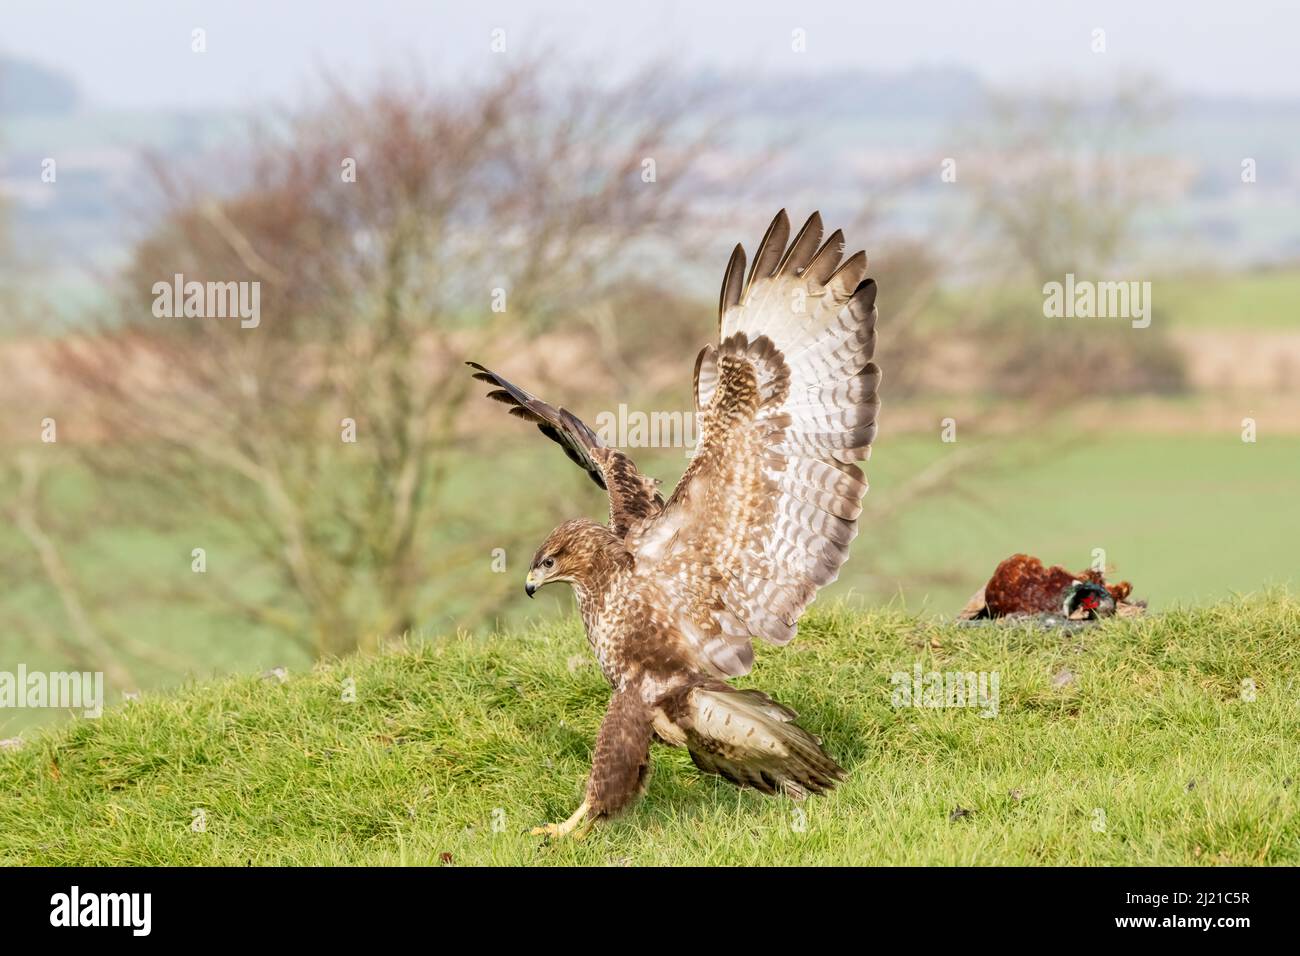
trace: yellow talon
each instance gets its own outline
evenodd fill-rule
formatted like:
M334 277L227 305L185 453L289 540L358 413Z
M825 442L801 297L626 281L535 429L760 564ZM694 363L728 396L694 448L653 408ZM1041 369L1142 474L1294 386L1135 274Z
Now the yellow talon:
M545 836L550 839L559 839L565 837L577 827L587 816L589 812L589 803L585 800L571 817L563 823L557 824L550 823L532 828L530 835ZM588 824L577 838L583 836L589 828Z

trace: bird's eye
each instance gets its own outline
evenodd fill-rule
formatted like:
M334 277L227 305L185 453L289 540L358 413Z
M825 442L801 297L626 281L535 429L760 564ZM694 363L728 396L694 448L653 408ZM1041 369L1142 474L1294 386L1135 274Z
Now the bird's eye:
M555 563L555 559L552 557L547 557L543 562L543 567L549 569L554 567Z

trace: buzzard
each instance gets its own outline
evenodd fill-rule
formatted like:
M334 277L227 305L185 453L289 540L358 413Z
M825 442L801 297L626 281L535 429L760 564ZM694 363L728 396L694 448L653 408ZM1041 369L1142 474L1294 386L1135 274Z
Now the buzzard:
M873 361L877 292L862 251L842 260L846 241L838 229L823 241L822 217L815 212L794 237L784 209L769 226L746 277L744 248L737 244L725 271L720 294L718 343L705 346L694 361L694 399L699 435L697 451L672 495L665 502L654 480L567 410L550 405L477 363L468 363L513 415L533 423L609 494L608 525L581 518L565 522L549 534L533 558L524 586L528 595L554 581L573 587L588 639L613 693L598 734L584 801L567 821L536 828L533 833L559 838L628 807L645 788L651 741L688 749L695 766L740 786L797 798L831 789L845 774L814 736L793 722L796 714L761 691L736 689L726 682L751 670L754 637L782 646L794 638L799 617L820 587L834 580L849 553L867 484L856 462L867 459L876 431L880 370Z

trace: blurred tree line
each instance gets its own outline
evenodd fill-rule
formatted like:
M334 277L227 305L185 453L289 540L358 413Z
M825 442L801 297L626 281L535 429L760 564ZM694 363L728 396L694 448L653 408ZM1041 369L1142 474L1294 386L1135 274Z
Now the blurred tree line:
M277 633L312 656L345 653L429 624L454 599L467 625L490 619L517 595L519 574L489 575L496 546L519 561L560 515L572 514L578 481L558 487L516 465L518 446L553 454L483 403L462 363L514 357L558 388L560 400L608 385L611 405L653 388L665 369L686 403L691 358L712 333L712 306L674 279L699 256L688 223L710 221L700 198L753 202L751 173L771 158L761 151L712 181L701 168L727 136L723 104L685 99L648 71L614 87L562 81L534 62L455 92L400 81L361 94L334 83L318 105L256 130L246 150L221 158L222 189L214 190L210 170L155 169L168 210L135 249L96 332L59 338L53 360L59 437L93 481L93 522L154 534L169 543L168 568L125 579L91 579L67 557L87 527L58 507L40 456L8 448L0 474L5 511L18 533L0 556L0 570L47 585L61 606L59 623L14 616L125 687L131 654L180 671L187 663L165 648L145 647L107 613L127 600L194 606ZM990 107L987 145L1026 160L1010 178L985 166L971 178L978 211L962 240L988 279L969 294L944 288L953 267L924 239L891 242L871 263L882 290L881 353L887 403L925 395L927 355L954 337L975 342L992 391L1037 400L1018 427L1033 427L1082 398L1073 369L1133 367L1137 373L1097 377L1095 390L1146 388L1157 359L1133 356L1134 340L1044 323L1036 283L1062 269L1081 273L1115 260L1137 205L1116 190L1133 171L1100 137L1088 156L1061 147L1079 129L1080 106L1063 102ZM256 328L242 328L238 317L158 317L156 286L184 282L258 283L261 318ZM946 487L999 439L992 434L900 493L896 507ZM855 247L879 245L881 196L872 195L858 221L845 226ZM1144 100L1118 101L1100 128L1135 122ZM960 302L960 323L927 323L941 293Z

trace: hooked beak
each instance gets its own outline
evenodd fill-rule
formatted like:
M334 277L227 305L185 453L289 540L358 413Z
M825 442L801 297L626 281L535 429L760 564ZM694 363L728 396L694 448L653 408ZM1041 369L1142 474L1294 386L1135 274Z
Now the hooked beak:
M542 576L538 570L534 568L527 574L525 585L525 591L529 598L533 598L536 592L542 583Z

